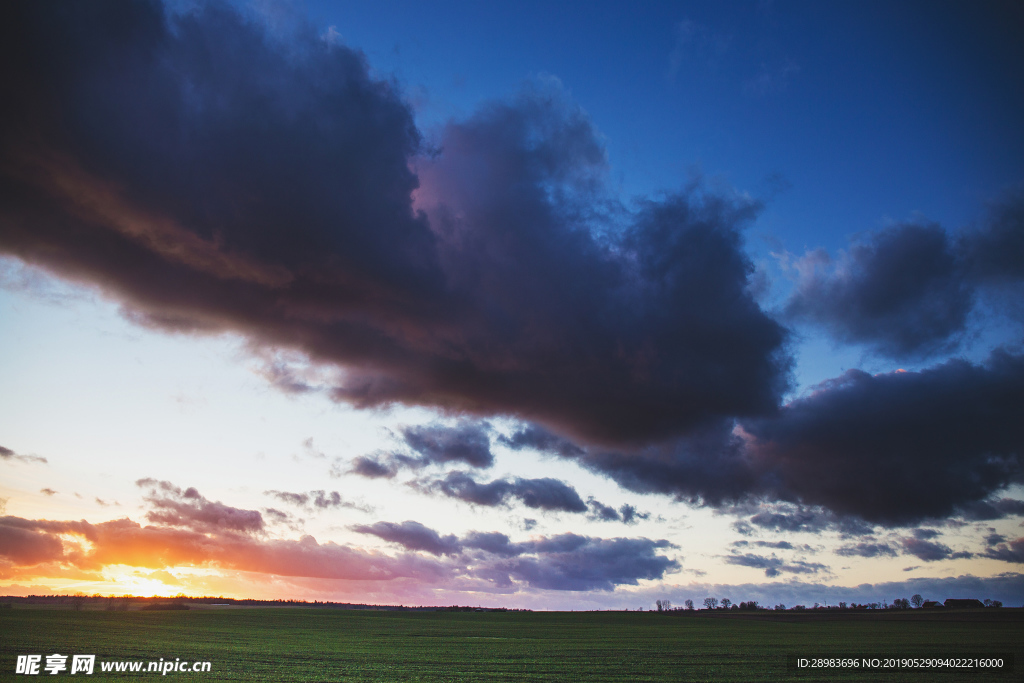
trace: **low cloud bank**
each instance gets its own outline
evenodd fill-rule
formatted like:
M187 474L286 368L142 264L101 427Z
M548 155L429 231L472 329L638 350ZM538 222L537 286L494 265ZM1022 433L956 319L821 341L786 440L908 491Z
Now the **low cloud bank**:
M182 566L196 566L285 577L370 582L414 581L424 589L479 590L512 593L536 590L581 591L612 591L619 586L660 579L681 565L661 552L675 547L667 541L642 538L596 538L572 533L515 542L502 533L471 532L464 537L445 536L417 522L379 522L351 527L354 531L373 536L404 549L396 556L332 542L320 543L307 534L296 540L270 538L260 511L240 509L204 498L194 487L182 488L165 481L142 479L138 484L149 489L146 498L150 525L144 526L127 518L94 524L84 521L33 520L10 516L0 517L0 579L98 571L107 565L123 565L158 570Z

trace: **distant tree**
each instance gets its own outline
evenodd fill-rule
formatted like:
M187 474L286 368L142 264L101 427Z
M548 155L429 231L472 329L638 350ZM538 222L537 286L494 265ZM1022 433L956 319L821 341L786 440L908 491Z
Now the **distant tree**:
M721 604L723 609L729 609L731 604L732 604L730 600L728 598L724 598L723 600L722 598Z
M671 601L667 600L662 600L662 606L665 611L669 611L673 608L672 607Z
M909 609L911 605L909 600L905 598L898 598L893 601L893 609Z
M924 602L924 598L920 594L916 594L911 597L910 601L914 608L920 608Z
M84 593L79 592L74 595L71 600L72 606L75 611L81 611L84 604L86 600L86 597Z
M990 604L988 606L995 608L1001 608L1003 605L1001 601L996 600L992 600Z
M717 598L709 597L704 599L703 604L708 609L715 609L718 604Z
M786 610L786 606L784 604L780 603L781 604L778 604L773 608L777 611L782 611Z
M847 603L845 602L839 602L839 608L844 610L847 609Z
M659 600L656 600L656 607L658 612L659 612L663 611L663 607L662 602L659 598Z
M693 599L687 599L683 602L687 610L694 610L694 604L692 600Z

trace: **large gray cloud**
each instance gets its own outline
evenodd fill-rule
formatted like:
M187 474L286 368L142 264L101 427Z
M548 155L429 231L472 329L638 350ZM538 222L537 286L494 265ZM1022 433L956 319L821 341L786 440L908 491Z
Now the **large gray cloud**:
M1018 187L1005 193L990 209L978 226L953 236L936 224L907 223L859 238L839 260L833 260L822 249L811 252L800 260L801 277L784 310L790 319L814 322L844 342L865 344L887 357L914 359L954 348L967 330L968 317L981 294L1000 302L1000 308L1020 317L1024 310L1019 303L1024 284L1024 189Z
M806 318L827 327L834 335L846 342L867 342L884 354L895 357L922 355L935 351L965 329L968 314L973 302L963 269L944 230L940 226L908 224L885 230L853 245L843 262L823 268L812 267L816 258L824 267L829 259L820 251L804 261L805 274L787 305L787 314L794 318Z
M743 423L755 440L751 449L779 492L848 515L855 515L877 523L906 523L927 517L948 518L958 507L986 499L993 492L1023 480L1021 461L1024 456L1024 426L1018 416L1024 413L1024 357L997 350L984 366L956 359L920 372L896 372L874 376L854 370L784 407L779 418Z
M0 250L78 281L98 284L142 324L179 331L235 331L262 345L295 349L320 362L344 367L330 394L360 407L402 403L487 415L521 416L592 441L622 443L680 434L710 418L771 412L787 384L782 328L760 310L745 288L753 267L743 253L740 230L758 211L755 201L694 191L644 203L633 213L616 209L604 188L605 153L587 116L554 87L538 86L510 102L490 104L443 130L437 155L424 154L411 110L391 84L373 79L362 54L304 31L286 46L218 2L170 18L158 3L6 2L0 18L3 176L0 185Z
M957 359L919 371L870 374L855 369L815 387L810 393L787 404L771 417L711 424L682 437L635 449L609 450L570 443L533 425L504 439L512 447L546 449L549 453L571 458L637 492L660 493L734 509L737 502L761 504L782 501L793 505L742 510L751 517L741 527L816 532L831 529L850 536L870 533L874 524L906 525L932 518L996 519L1024 511L1023 502L999 494L1009 486L1024 481L1024 428L1017 416L1024 413L1024 355L998 349L981 365Z

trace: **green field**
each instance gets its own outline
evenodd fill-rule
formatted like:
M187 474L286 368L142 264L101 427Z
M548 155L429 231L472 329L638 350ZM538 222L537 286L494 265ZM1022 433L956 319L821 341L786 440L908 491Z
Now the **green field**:
M1024 680L1024 610L983 610L945 614L925 611L861 613L705 613L677 614L600 612L466 613L328 610L309 608L196 609L176 612L118 612L20 608L0 610L0 678L31 681L34 677L14 675L17 654L96 654L96 672L87 680L312 681L755 681L767 680L975 681ZM812 673L787 669L787 655L930 656L980 655L1012 653L1018 666L1011 672ZM212 661L210 674L101 674L98 662L114 660L157 660L161 658Z

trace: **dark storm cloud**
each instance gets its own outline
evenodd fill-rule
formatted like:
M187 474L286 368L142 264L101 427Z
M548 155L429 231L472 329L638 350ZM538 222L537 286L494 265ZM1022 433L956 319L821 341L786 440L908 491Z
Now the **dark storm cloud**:
M289 348L343 369L332 396L364 408L400 402L485 415L515 415L588 440L620 444L683 433L710 418L770 413L787 385L783 329L760 310L745 289L752 267L742 251L741 229L759 208L746 198L693 191L639 204L634 214L613 207L604 188L606 154L587 116L553 84L536 86L511 102L487 104L469 119L446 126L436 154L425 156L411 110L388 83L372 79L363 55L307 31L286 46L217 2L169 19L159 4L7 2L0 18L3 175L0 250L75 280L95 283L123 303L131 320L165 330L241 332L258 346ZM273 376L291 390L306 390L310 384L278 369Z
M960 248L964 252L971 278L979 283L991 285L1018 285L1024 281L1024 186L1017 186L994 202L980 227L962 236Z
M640 493L657 493L674 496L677 500L698 501L713 505L740 500L765 489L765 483L747 455L745 444L734 432L732 421L722 420L694 428L689 436L629 450L609 450L591 448L576 459L587 468L611 478L625 488Z
M810 321L827 329L840 341L867 344L883 355L895 358L916 358L955 347L966 328L967 319L979 292L1005 301L1016 316L1024 313L1019 301L1024 285L1024 189L1017 187L996 200L979 226L953 237L937 224L905 224L865 236L835 263L822 249L808 254L797 264L802 276L785 309L789 319Z
M33 462L46 463L48 462L46 458L40 456L30 455L21 455L6 447L0 446L0 460L9 461L15 460L25 462Z
M570 458L636 492L662 494L716 506L744 517L736 529L747 534L756 529L816 533L832 530L849 537L870 534L876 524L900 526L955 517L975 521L1024 514L1024 502L994 495L1006 486L1022 480L1021 460L1024 447L1024 428L1017 416L1024 413L1024 357L998 349L983 366L956 359L918 372L898 372L873 376L856 370L822 384L811 393L783 407L774 417L736 422L724 420L692 430L689 435L640 448L616 450L579 446L536 427L527 427L500 441ZM795 504L777 503L742 512L735 505L747 501L791 501Z
M678 499L703 500L714 504L725 500L741 498L759 486L754 471L745 457L742 442L733 433L732 420L719 420L693 428L688 436L639 448L623 450L610 450L599 448L585 448L533 424L527 425L507 437L503 435L498 437L499 442L515 450L530 449L575 460L592 470L610 477L626 488L641 493L658 493L672 495Z
M846 342L871 344L882 354L893 357L926 355L943 347L957 334L963 332L972 303L972 295L946 232L940 226L910 224L885 230L851 247L846 258L835 265L823 252L816 252L804 260L804 274L786 308L787 315L793 318L805 318L826 327L836 337Z
M241 509L205 499L193 486L183 490L169 482L145 478L137 481L136 485L149 491L144 497L153 509L145 515L149 521L157 524L176 527L182 527L201 532L213 531L222 532L253 533L263 532L264 522L259 511Z
M770 578L778 576L783 573L800 574L814 574L830 570L826 565L819 563L811 563L798 560L787 562L774 556L768 557L750 553L725 556L724 560L729 564L756 568L765 570L765 575Z
M550 511L559 511L581 513L587 511L588 507L574 488L558 480L550 478L525 479L527 478L499 479L483 484L464 472L452 471L442 479L414 481L415 488L425 492L435 492L473 504L488 506L496 506L506 504L512 499L517 499L528 507Z
M956 359L919 372L897 372L872 376L860 371L851 371L818 387L812 394L786 405L777 419L745 422L744 428L752 438L751 452L781 495L827 507L836 514L858 516L872 523L905 524L926 518L945 518L955 513L958 506L968 506L1013 483L1022 481L1021 459L1024 455L1024 357L997 350L983 366Z
M970 502L957 506L956 514L968 521L987 521L1000 519L1010 516L1024 516L1024 501L1007 498L1001 498Z
M408 550L422 550L438 556L443 555L451 555L460 552L461 546L456 536L452 535L441 536L438 532L412 520L400 524L389 522L378 522L371 525L356 525L349 528L359 533L374 535L386 541L400 545Z

